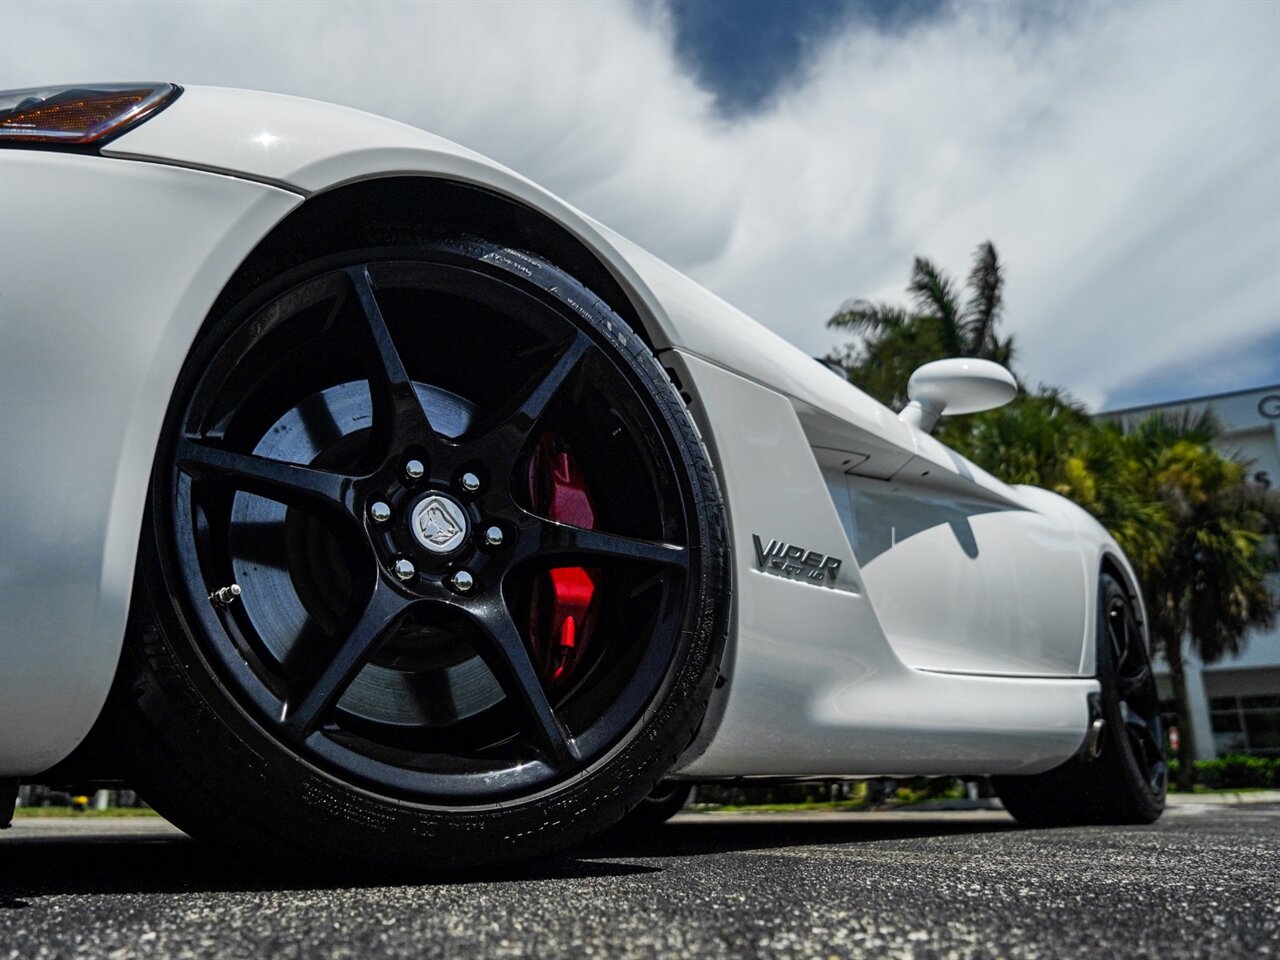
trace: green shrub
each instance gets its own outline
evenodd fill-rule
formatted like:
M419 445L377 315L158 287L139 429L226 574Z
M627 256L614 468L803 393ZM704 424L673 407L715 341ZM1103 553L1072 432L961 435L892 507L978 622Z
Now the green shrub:
M1197 761L1195 765L1198 782L1213 789L1280 786L1280 758L1276 759L1238 754L1233 754L1207 761Z
M1195 766L1197 784L1210 789L1228 789L1280 787L1280 759L1237 754L1206 761L1196 761ZM1168 778L1172 789L1177 780L1180 765L1176 759L1168 762Z

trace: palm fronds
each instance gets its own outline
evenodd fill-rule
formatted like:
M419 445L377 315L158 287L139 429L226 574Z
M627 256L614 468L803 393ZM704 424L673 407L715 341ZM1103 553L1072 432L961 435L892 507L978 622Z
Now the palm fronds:
M844 329L857 333L881 333L902 327L909 319L907 312L900 307L860 299L847 301L827 320L828 328Z
M994 247L989 240L977 247L967 285L971 293L960 319L960 326L970 355L987 357L997 352L1002 346L996 337L995 330L1003 310L1003 270ZM1011 340L1005 340L1006 350L1011 353Z

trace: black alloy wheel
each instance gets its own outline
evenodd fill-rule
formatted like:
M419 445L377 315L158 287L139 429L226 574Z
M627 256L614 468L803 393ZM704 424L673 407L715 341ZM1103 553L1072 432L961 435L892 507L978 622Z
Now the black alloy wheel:
M152 563L141 568L152 616L141 626L163 642L137 642L140 704L163 748L180 749L203 798L195 805L174 796L172 778L150 776L155 804L197 834L225 836L229 810L254 833L298 849L319 844L341 856L391 863L471 864L543 854L605 828L650 791L686 745L702 716L724 639L725 543L718 492L686 410L646 347L608 307L555 267L527 254L474 240L358 251L294 269L212 323L192 352L177 388L156 465L148 526ZM191 751L209 751L210 730L173 725L172 713L191 714L193 692L197 717L217 716L217 751L252 767L247 782L225 785L226 770ZM190 683L168 681L175 666Z
M1032 827L1089 823L1151 823L1159 817L1164 809L1168 777L1156 681L1136 601L1120 581L1107 572L1099 578L1096 652L1101 690L1094 700L1090 731L1079 753L1065 764L1039 775L994 777L993 784L1006 809L1019 821Z

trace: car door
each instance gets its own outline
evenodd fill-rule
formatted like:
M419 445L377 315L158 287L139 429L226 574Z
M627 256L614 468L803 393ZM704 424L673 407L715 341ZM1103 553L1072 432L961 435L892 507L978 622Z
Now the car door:
M1079 674L1086 622L1086 577L1075 535L1065 516L1053 509L1053 498L1038 489L1008 487L921 431L911 428L914 452L898 445L896 458L886 450L817 451L830 491L845 528L863 584L883 629L898 656L910 666L933 671L1024 676L1067 676Z

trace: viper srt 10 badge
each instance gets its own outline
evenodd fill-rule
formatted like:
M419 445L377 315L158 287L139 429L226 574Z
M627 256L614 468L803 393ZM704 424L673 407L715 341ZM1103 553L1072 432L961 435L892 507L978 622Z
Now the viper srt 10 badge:
M838 558L773 539L766 546L759 536L752 534L759 568L774 575L810 580L817 583L835 583L842 561Z

